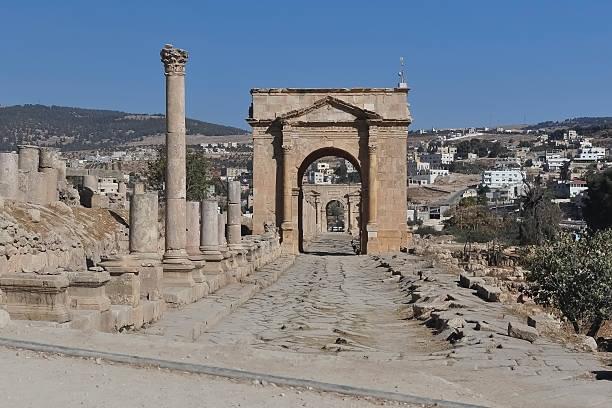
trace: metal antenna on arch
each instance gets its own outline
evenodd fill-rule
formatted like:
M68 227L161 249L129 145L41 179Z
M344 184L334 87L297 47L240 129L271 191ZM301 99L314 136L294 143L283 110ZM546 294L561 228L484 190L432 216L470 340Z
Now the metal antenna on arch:
M402 88L403 89L408 88L405 76L405 72L404 59L403 57L400 57L400 70L398 73L399 79L398 88Z

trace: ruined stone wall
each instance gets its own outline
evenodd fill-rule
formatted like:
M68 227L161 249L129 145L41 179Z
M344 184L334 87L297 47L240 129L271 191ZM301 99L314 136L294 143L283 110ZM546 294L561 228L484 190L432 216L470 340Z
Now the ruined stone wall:
M128 229L126 220L128 214L99 209L90 209L69 207L60 202L55 202L47 206L9 201L0 204L0 275L10 273L31 272L39 274L56 274L65 271L74 271L85 270L105 257L127 252Z

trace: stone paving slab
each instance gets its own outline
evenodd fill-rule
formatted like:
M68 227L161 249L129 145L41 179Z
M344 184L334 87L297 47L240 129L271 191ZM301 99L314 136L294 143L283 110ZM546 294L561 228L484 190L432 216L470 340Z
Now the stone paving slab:
M140 334L162 336L175 341L196 341L204 332L212 327L247 301L256 293L275 282L278 278L293 262L293 257L281 257L260 269L240 282L230 284L209 295L197 302L185 306L179 309L168 309L162 319L150 327L138 332Z

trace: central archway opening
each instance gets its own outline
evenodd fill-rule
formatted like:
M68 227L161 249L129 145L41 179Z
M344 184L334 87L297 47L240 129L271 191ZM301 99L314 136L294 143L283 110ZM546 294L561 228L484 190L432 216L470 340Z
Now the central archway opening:
M297 222L299 238L299 251L308 253L312 242L331 236L335 241L345 242L348 247L352 247L353 252L359 253L363 234L362 215L362 204L365 200L361 182L362 178L359 162L345 151L333 148L326 148L315 151L306 157L298 170L298 201Z
M341 201L333 199L327 203L325 212L326 214L327 228L327 232L345 232L345 207Z

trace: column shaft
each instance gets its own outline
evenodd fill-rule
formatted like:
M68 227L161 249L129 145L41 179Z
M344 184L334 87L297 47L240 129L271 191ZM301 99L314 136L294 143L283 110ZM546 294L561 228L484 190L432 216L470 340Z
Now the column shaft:
M242 216L241 211L241 185L239 181L230 181L228 187L229 195L228 193L227 228L227 237L228 245L230 248L238 246L241 244L241 220Z
M201 233L200 230L200 203L191 201L187 202L186 225L186 237L187 241L186 250L189 255L200 255L199 245Z
M157 258L158 254L158 239L159 235L158 224L158 197L157 193L146 193L144 194L134 194L130 202L130 222L129 241L130 253L145 254Z
M218 213L217 209L218 207L218 203L216 199L206 199L201 202L201 226L200 249L204 254L214 252L212 253L219 254Z
M292 230L292 196L291 175L291 171L290 167L291 163L291 146L283 146L283 160L282 164L283 174L283 224L282 226L283 230Z
M166 257L180 257L186 255L186 157L185 134L185 98L184 75L175 75L166 74L166 120L167 124L166 143L166 183L165 187L166 201Z
M368 183L368 225L376 225L377 221L377 172L378 164L377 155L375 146L370 146L369 151L369 160Z
M0 198L4 198L12 200L17 200L19 196L19 155L14 153L0 153Z

